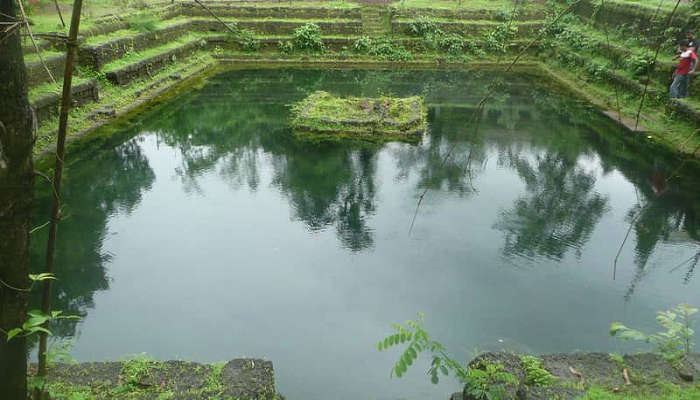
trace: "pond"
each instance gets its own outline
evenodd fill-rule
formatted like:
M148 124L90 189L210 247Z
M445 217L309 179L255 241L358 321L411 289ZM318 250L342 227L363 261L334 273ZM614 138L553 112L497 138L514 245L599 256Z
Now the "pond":
M700 214L699 168L693 162L682 163L621 129L595 111L544 83L548 79L522 72L269 69L227 70L209 78L205 83L147 111L110 132L72 148L64 186L66 220L59 227L54 308L84 316L80 322L56 326L58 337L75 339L72 355L79 360L110 360L144 352L156 358L220 361L243 356L264 357L274 362L278 390L290 400L349 399L446 399L459 385L449 380L433 386L426 375L427 356L402 379L389 378L398 351L377 352L376 341L392 332L391 325L425 313L425 327L459 360L468 360L478 351L502 349L535 353L630 350L610 338L607 328L613 320L649 330L655 329L654 313L684 302L700 305L700 281L696 277ZM287 127L289 105L318 89L341 95L422 95L429 107L429 131L420 144L365 145L356 143L313 144L297 141ZM47 220L50 194L41 184L37 194L37 225ZM42 267L45 229L33 235L32 268ZM478 130L470 119L491 81L495 93L483 111ZM624 240L616 267L613 262Z

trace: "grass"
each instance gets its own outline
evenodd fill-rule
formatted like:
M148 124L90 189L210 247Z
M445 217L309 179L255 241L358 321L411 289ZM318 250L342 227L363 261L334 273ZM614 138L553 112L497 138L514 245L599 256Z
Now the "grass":
M65 53L57 51L52 50L48 51L46 50L42 50L41 55L45 60L56 57L65 55ZM24 58L25 64L40 62L39 54L34 52L25 55Z
M397 7L416 8L429 8L452 9L474 9L495 10L512 9L513 5L513 0L424 0L402 0L392 4ZM520 5L519 7L527 9L533 9L544 8L542 5L528 2L528 3Z
M62 90L62 80L57 80L59 81L55 84L51 82L47 82L34 87L29 90L29 98L31 102L36 99L44 96L48 94L61 94ZM80 84L88 80L77 76L74 76L72 80L72 85L75 86Z
M152 83L166 77L175 72L184 76L188 73L212 62L211 55L201 52L187 58L188 63L173 63L166 66L161 69L151 77L134 81L130 85L121 87L112 84L104 78L100 78L100 102L90 103L78 108L72 108L69 115L70 132L73 133L82 131L94 125L97 121L87 118L90 114L109 105L114 106L116 111L132 105L145 95L138 96L137 92L142 91ZM54 132L58 125L57 117L53 117L42 124L39 129L37 141L34 148L34 153L39 154L55 142ZM151 90L155 90L172 83L168 81Z
M670 383L660 382L655 385L645 386L625 386L618 388L616 393L609 388L605 388L601 386L594 386L586 391L585 395L579 398L579 400L696 400L700 399L700 382L687 387L681 387Z
M325 140L343 138L377 142L381 142L388 139L397 139L410 140L420 138L414 133L422 133L426 128L427 110L421 97L397 98L386 97L372 98L361 98L353 97L341 98L322 91L317 91L301 101L293 105L291 126L306 138Z
M103 71L107 72L120 69L128 65L147 58L153 56L163 53L191 42L202 38L202 36L195 33L191 33L180 37L179 37L171 42L161 46L138 52L130 52L126 54L121 58L113 61L107 64L103 67Z

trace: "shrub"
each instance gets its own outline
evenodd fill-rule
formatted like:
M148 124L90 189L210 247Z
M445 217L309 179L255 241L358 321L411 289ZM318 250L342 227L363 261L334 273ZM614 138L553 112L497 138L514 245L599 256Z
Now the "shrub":
M241 46L244 51L253 52L258 51L261 46L260 41L255 39L252 32L248 30L242 30L239 35L240 41Z
M424 37L427 35L433 35L437 34L441 32L437 26L435 22L426 17L420 16L417 20L413 21L409 24L409 31L412 36Z
M412 54L402 46L396 45L389 39L382 39L377 41L376 41L370 49L369 54L376 56L382 60L401 61L408 61L413 58Z
M652 70L654 65L653 59L651 56L641 55L631 55L625 59L625 66L634 76L638 76L648 74Z
M324 43L323 43L321 31L318 25L311 23L307 23L294 30L294 41L295 47L302 50L323 52L326 48Z
M294 49L294 45L289 41L278 41L277 46L281 53L285 54L289 54L293 53Z
M521 356L521 363L526 375L525 382L526 385L535 386L548 386L553 383L554 379L550 372L545 369L540 359L533 356Z
M372 39L366 36L362 36L355 41L353 45L353 50L357 53L365 54L369 52L371 49L373 45Z
M629 328L618 322L612 322L610 329L610 334L624 340L637 340L656 345L658 353L670 361L677 361L682 357L691 353L694 347L693 336L694 335L692 315L698 312L698 308L693 308L687 304L680 304L676 308L666 311L658 312L657 321L667 331L663 331L653 334L647 334L637 330Z
M440 37L438 41L439 47L444 50L448 53L452 55L457 55L462 53L465 47L465 41L460 35L456 34L451 34Z
M486 36L486 45L488 49L494 52L499 52L503 53L506 52L508 44L516 35L519 29L516 26L508 24L499 24L497 28L490 32Z
M157 28L155 21L152 17L140 16L138 17L133 17L127 20L127 23L130 29L133 29L143 33L148 32L154 32Z

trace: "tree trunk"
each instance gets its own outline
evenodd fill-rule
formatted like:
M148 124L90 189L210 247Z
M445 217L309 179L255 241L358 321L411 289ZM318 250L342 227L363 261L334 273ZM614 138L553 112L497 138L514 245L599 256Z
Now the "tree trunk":
M5 332L21 326L25 319L28 298L27 293L10 288L25 288L29 287L28 266L29 228L34 186L32 151L32 115L28 100L26 74L19 36L16 31L7 39L0 34L0 277L0 327ZM3 399L26 399L27 354L25 340L17 337L8 342L4 334L0 334L0 394ZM6 22L15 16L15 0L0 0L0 21Z

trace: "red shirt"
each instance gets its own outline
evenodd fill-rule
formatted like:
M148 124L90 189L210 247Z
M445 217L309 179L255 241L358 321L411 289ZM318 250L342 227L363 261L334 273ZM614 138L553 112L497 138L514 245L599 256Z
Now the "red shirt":
M698 58L694 52L690 51L690 57L682 58L677 66L676 70L676 74L679 75L686 75L689 73L692 61L697 62Z

